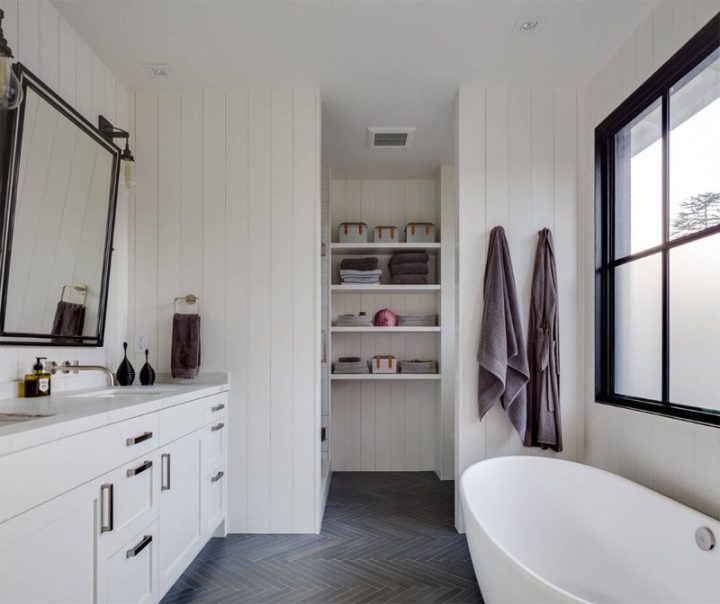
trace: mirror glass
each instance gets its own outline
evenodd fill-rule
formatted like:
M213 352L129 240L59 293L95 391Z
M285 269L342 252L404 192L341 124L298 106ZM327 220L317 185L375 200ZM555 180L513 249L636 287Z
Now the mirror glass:
M102 345L118 167L118 150L103 139L97 131L30 74L23 72L20 79L25 89L25 100L18 110L13 129L13 146L8 164L9 193L6 197L6 224L3 251L2 340L36 341L41 338L51 344L80 345Z

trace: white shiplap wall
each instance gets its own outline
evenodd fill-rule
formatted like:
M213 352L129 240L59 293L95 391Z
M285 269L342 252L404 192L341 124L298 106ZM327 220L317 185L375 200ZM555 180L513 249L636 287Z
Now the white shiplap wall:
M131 332L149 336L151 360L159 371L169 371L173 297L193 293L199 296L202 319L202 371L231 371L229 455L229 531L263 533L314 532L318 530L316 509L320 467L320 345L320 175L319 158L320 98L317 90L191 91L136 92L134 105L135 153L138 166L136 196L131 222Z
M498 404L479 422L477 407L477 368L476 357L483 305L482 289L488 234L497 225L504 226L510 247L526 337L533 263L539 230L548 226L554 234L559 282L561 401L564 450L558 457L576 460L582 448L582 406L578 405L577 274L576 208L577 192L577 144L579 93L576 89L462 88L458 95L457 117L459 230L458 235L458 380L456 423L456 477L460 476L469 465L490 457L515 454L556 455L539 449L525 449ZM457 509L458 527L463 528Z
M47 0L0 0L0 6L5 12L3 27L8 42L18 60L36 74L93 124L97 124L98 115L103 114L119 127L127 129L129 125L128 93L109 70ZM17 380L30 369L36 355L59 361L76 359L88 363L100 363L115 369L122 357L121 343L126 336L127 320L127 227L128 197L121 186L118 201L107 321L104 348L86 348L0 347L0 382L11 382Z
M586 94L586 112L580 135L583 179L579 212L579 256L581 264L581 290L583 294L581 317L584 362L582 399L586 404L586 462L627 477L720 519L720 429L690 423L594 403L594 327L593 320L594 298L594 249L593 147L595 126L659 67L720 9L720 1L695 1L662 2L637 29L619 51L615 53L588 86Z

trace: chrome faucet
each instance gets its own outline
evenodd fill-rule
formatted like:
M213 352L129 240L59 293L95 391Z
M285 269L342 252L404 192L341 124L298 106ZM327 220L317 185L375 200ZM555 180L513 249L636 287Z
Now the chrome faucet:
M59 371L63 374L73 373L76 374L80 371L96 371L103 372L107 377L110 386L117 386L118 384L116 377L110 370L103 366L99 365L81 365L76 361L72 363L69 361L64 361L61 365L53 361L46 364L46 369L50 371L50 373L54 375Z

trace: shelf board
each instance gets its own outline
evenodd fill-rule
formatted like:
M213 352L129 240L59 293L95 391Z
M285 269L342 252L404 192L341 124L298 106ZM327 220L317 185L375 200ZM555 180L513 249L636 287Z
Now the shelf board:
M441 243L335 243L331 243L330 248L332 253L340 255L361 254L369 254L386 255L402 251L406 252L424 250L431 254L435 254L439 252L441 248Z
M434 374L331 374L331 380L334 381L375 381L398 380L404 381L415 380L440 380L442 376L438 373Z
M343 285L335 284L331 286L331 291L335 293L418 293L439 292L442 286L438 284L424 285L371 285L357 284Z
M359 327L337 326L331 327L331 332L336 333L421 333L440 332L442 327L436 326L401 327L387 327L367 326Z

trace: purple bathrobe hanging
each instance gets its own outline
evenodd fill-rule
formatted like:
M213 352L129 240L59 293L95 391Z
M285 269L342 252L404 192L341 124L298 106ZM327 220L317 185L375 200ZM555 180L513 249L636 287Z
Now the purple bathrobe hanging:
M528 356L530 375L528 390L528 403L527 426L524 442L525 446L537 446L562 452L562 442L560 404L558 291L558 286L553 239L549 229L544 229L539 232L539 239L536 254L532 287L528 342Z

